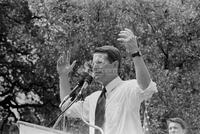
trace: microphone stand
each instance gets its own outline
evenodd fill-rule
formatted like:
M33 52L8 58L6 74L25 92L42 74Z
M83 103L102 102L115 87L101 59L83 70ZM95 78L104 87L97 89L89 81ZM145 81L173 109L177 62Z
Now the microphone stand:
M51 124L52 124L52 121L53 123L56 119L56 121L53 126L53 129L55 129L55 128L58 124L60 120L63 116L66 111L79 99L75 98L62 112L54 119L50 122L48 126Z
M90 127L94 127L92 128L97 129L102 133L100 134L104 134L103 129L95 125L93 125L86 121L83 117L83 103L85 98L84 97L82 91L83 93L84 88L81 88L79 92L73 101L59 114L48 126L53 122L56 120L57 120L53 126L53 129L55 129L55 128L59 122L61 118L62 118L64 114L76 101L80 100L82 103L81 117L84 123L85 123Z
M50 122L48 126L51 124L53 123L51 122L55 122L53 121L58 120L54 123L53 128L54 130L55 128L59 122L61 118L68 109L77 101L81 99L82 100L84 100L84 98L82 94L83 89L81 89L74 100L60 113L57 117ZM63 102L61 106L64 104Z

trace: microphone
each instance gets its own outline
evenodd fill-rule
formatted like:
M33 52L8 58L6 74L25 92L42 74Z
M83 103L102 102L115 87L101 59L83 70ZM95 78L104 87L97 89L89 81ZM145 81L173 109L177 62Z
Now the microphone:
M90 85L93 80L93 77L90 75L88 75L85 79L85 80L82 87L81 88L79 93L78 94L78 98L83 97L82 93L83 91L84 90Z
M72 102L75 98L76 96L76 93L80 91L81 90L80 87L83 86L84 82L85 84L86 78L90 75L86 72L83 72L81 76L81 78L77 84L70 93L70 94L66 96L60 104L59 107L61 108L64 103L65 103L70 97Z

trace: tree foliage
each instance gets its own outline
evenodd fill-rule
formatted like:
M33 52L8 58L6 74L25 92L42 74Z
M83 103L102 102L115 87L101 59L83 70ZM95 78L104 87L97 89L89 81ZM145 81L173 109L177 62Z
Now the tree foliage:
M120 76L124 79L135 78L134 66L126 55L125 48L116 40L119 31L126 27L132 29L137 36L139 45L146 63L151 73L152 79L157 83L158 93L154 95L150 102L148 109L150 118L150 130L152 134L166 134L166 120L170 117L179 116L186 120L191 128L190 133L198 133L200 124L199 108L200 92L200 47L199 43L200 29L200 2L197 0L107 0L104 1L100 0L56 0L40 0L36 1L32 0L2 0L0 3L1 8L0 19L0 44L1 42L0 51L0 82L1 86L0 101L1 119L7 121L10 117L19 118L22 120L47 126L50 121L57 115L59 111L58 107L59 101L58 76L55 69L58 56L64 51L71 49L73 53L71 61L76 60L78 61L74 71L75 72L87 61L91 60L91 54L95 47L105 45L113 45L121 50L123 58L122 63L122 67ZM70 120L68 125L74 130L85 131L84 127L76 120ZM73 78L79 77L74 73ZM95 87L91 86L91 90ZM77 83L73 81L72 84Z
M5 123L8 119L15 120L19 119L35 123L43 123L45 118L53 117L46 113L58 108L57 104L59 99L59 95L57 93L57 85L55 69L54 65L56 60L56 50L52 49L51 45L45 43L45 38L40 35L40 28L35 24L35 20L41 19L41 16L36 16L29 10L29 6L28 2L23 0L19 1L11 0L5 0L0 3L1 9L0 17L1 21L0 30L1 28L0 42L1 46L0 47L0 75L1 91L0 95L1 99L0 103L1 115L1 119L3 122L1 129L3 129Z

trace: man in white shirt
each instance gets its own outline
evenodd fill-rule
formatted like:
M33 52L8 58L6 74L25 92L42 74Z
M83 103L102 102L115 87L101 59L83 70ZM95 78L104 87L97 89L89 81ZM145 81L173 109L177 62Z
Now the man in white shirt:
M118 49L112 46L103 46L96 49L93 55L93 72L95 80L101 82L106 89L106 94L105 115L105 120L104 124L102 128L105 134L143 134L143 130L141 124L139 111L141 102L146 99L149 99L153 93L157 91L156 85L151 79L147 68L145 64L137 44L137 40L133 33L130 29L125 29L119 33L118 41L124 44L129 55L131 57L135 67L136 75L136 79L124 81L118 76L118 72L120 68L121 57L120 53ZM92 124L95 124L95 115L96 105L99 97L102 91L97 91L86 97L82 107L80 102L75 103L67 112L66 115L71 117L75 117L81 118L81 111L83 111L83 117ZM67 54L60 57L57 64L57 70L60 76L60 97L62 101L65 96L69 94L70 90L70 86L68 74L71 71L75 64L74 61L71 66L69 63L70 55L69 52ZM90 127L90 134L94 134L94 129ZM61 109L63 110L67 106L66 102Z

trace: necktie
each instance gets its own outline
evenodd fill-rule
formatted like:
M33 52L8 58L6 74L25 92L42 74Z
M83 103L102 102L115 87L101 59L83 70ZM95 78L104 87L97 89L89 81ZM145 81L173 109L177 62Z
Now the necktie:
M106 97L105 92L106 94L106 88L104 87L97 101L97 103L95 113L95 125L99 126L99 127L103 128L104 123L105 119L105 111ZM100 131L96 129L95 130L95 134L100 134Z

